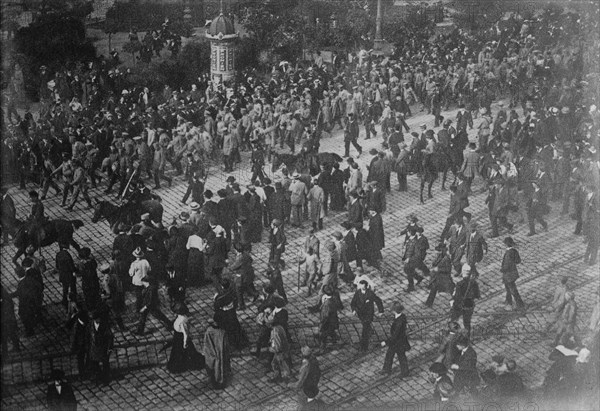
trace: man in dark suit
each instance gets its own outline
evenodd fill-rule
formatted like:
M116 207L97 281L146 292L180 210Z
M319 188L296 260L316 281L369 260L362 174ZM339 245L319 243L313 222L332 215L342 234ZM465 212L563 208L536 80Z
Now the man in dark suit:
M363 208L359 200L359 195L355 192L350 192L350 202L348 208L348 216L347 221L353 224L358 223L362 223L363 219Z
M380 214L376 210L372 209L370 211L369 229L368 232L371 242L371 246L373 254L373 259L379 262L382 258L381 251L385 246L385 237L382 218Z
M302 363L298 377L298 381L296 384L296 389L308 390L310 392L318 391L318 386L321 376L321 372L318 360L313 354L311 348L307 346L303 346L301 349L302 359Z
M443 402L447 401L453 393L453 384L452 379L448 376L448 372L447 368L443 363L439 362L435 362L430 366L429 371L433 374L434 390L433 397L434 401Z
M282 221L278 219L274 219L271 224L271 230L269 240L270 244L270 248L269 261L280 261L282 255L285 251L285 247L287 240L282 227Z
M62 286L62 304L66 309L68 305L69 294L75 297L76 295L76 279L75 274L76 268L73 259L68 250L70 244L62 242L58 244L60 249L56 256L55 263L56 263L55 268L59 275L59 280Z
M454 370L455 377L454 381L455 389L457 393L464 389L471 391L475 389L479 382L479 376L477 368L477 355L474 349L470 346L468 338L464 335L457 338L456 345L460 352L460 353L455 363L451 365L451 369Z
M512 303L514 298L517 309L521 310L525 309L525 305L518 291L515 283L519 276L517 265L521 263L521 259L518 251L515 247L515 243L512 237L506 237L504 243L507 248L503 257L501 265L502 279L506 290L505 307L510 310L512 309Z
M107 319L101 311L97 309L92 316L93 320L89 325L90 338L89 359L91 368L96 377L96 383L107 385L110 381L110 363L109 358L114 346L114 337ZM102 363L102 369L100 365Z
M404 266L404 271L407 277L408 282L408 286L405 290L405 292L412 292L415 290L414 279L417 278L417 285L419 285L424 278L416 272L415 269L419 264L419 256L417 252L417 239L416 235L417 231L416 227L411 227L408 232L409 237L405 243L405 250L402 258L405 263Z
M405 352L411 349L406 333L407 321L406 315L403 313L404 309L403 305L398 302L394 302L392 309L395 317L391 327L390 336L386 341L382 341L381 346L383 347L388 346L383 367L382 374L391 374L393 360L397 354L401 373L401 378L408 376L409 372L408 363Z
M465 131L467 130L467 126L471 129L473 129L473 119L470 111L465 110L465 104L460 104L456 119L456 126L457 132Z
M528 236L536 235L535 226L536 221L540 223L544 231L548 230L547 222L543 218L543 216L549 213L550 209L548 205L548 201L551 187L552 184L544 163L541 162L538 164L539 170L536 180L533 184L533 193L532 197L527 204L527 214L529 230Z
M77 401L72 387L65 379L64 371L57 369L52 370L50 378L52 382L48 386L46 396L47 407L51 411L73 411L77 410Z
M16 208L13 199L6 189L2 188L2 194L0 212L0 222L3 228L2 233L2 239L3 243L7 243L8 241L9 230L15 225L16 215Z
M448 246L450 254L452 259L452 263L453 267L457 273L461 273L461 260L464 253L464 248L466 243L467 235L467 231L464 225L464 221L462 216L457 216L455 220L455 224L450 228L448 236Z
M386 210L386 195L384 190L380 186L377 181L372 181L370 184L372 188L367 193L367 205L369 210L374 210L378 213L384 213Z
M476 264L482 261L484 254L487 254L488 248L486 240L478 230L478 223L475 221L471 221L469 224L467 236L465 246L465 251L466 263L470 265L472 269L475 269Z
M472 274L472 268L466 264L462 268L462 278L456 285L452 299L451 321L455 321L462 316L463 318L463 324L469 336L471 329L471 319L474 312L475 304L475 300L480 298L480 290L477 282L475 273Z
M376 304L380 315L383 313L383 306L382 301L369 286L367 280L361 280L359 283L359 288L354 295L350 305L353 313L359 317L362 325L362 331L360 340L359 349L362 352L367 352L369 341L372 330L372 322L375 314L374 309Z

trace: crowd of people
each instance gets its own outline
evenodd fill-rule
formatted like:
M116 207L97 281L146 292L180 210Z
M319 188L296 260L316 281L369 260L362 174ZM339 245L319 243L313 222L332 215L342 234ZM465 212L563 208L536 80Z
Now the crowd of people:
M386 238L382 215L395 206L386 202L393 172L397 174L399 191L407 191L407 175L416 172L429 193L440 172L453 172L448 219L438 239L411 214L405 227L402 260L410 294L429 276L427 307L432 307L439 292L451 295L449 335L432 367L435 397L444 402L463 392L487 396L516 396L524 391L513 359L500 359L494 368L479 375L476 352L471 345L472 317L479 297L478 268L487 252L487 236L466 209L476 181L485 188L493 238L503 234L506 249L501 262L506 309L527 310L516 286L521 260L508 217L517 213L517 225L527 221L530 236L550 228L544 219L554 202L575 220L574 234L586 237L585 263L595 266L600 242L598 193L600 182L598 163L600 112L585 93L585 70L575 14L545 14L527 21L515 14L478 38L459 30L429 40L428 32L417 32L396 51L395 60L362 53L330 65L276 66L266 79L254 72L228 88L203 78L186 90L152 90L129 81L128 73L106 60L63 67L52 76L46 67L39 68L41 108L37 119L29 112L22 117L9 102L3 124L3 160L22 190L33 184L31 214L23 226L38 236L46 221L43 204L51 187L67 210L74 210L80 194L94 212L94 220L108 218L115 235L110 262L97 261L89 247L78 248L75 262L68 243L60 242L55 267L63 288L62 302L70 318L80 375L108 385L114 325L125 331L126 294L133 293L138 321L134 334L143 335L148 314L152 314L174 335L168 368L171 373L204 368L214 389L225 388L231 376L230 353L251 345L236 313L247 308L245 297L258 304L257 321L260 331L253 352L258 359L266 346L274 383L294 381L303 394L303 407L325 407L317 398L320 373L314 347L302 347L303 361L296 380L293 370L291 336L282 270L298 261L285 253L288 232L310 222L299 263L308 298L317 293L310 310L318 315L320 349L338 341L339 311L343 309L341 293L353 292L350 308L363 324L358 351L368 352L374 316L384 313L384 305L363 269L363 262L381 271ZM598 349L598 309L597 305L585 339L575 330L576 306L574 292L567 287L555 300L556 352L544 386L550 394L581 392L593 376L589 352ZM19 350L19 336L12 298L19 298L19 316L29 337L42 319L43 263L33 239L17 269L19 284L14 293L2 289L3 351L10 341ZM206 331L201 352L196 351L188 328L189 310L185 301L190 287L215 286L214 314ZM170 187L181 176L189 186L181 202L193 201L166 225L142 204L159 198L145 186L148 179L158 191L163 179ZM395 301L391 308L394 316L382 373L390 374L394 357L398 356L402 378L410 377L406 354L410 349L403 304ZM248 156L253 177L244 183L229 175L225 187L205 187L209 166L222 161L225 174L231 172ZM92 202L87 192L104 184L107 196L118 182L117 196L135 205L111 214ZM264 229L270 246L267 282L256 290L252 246L263 241ZM2 227L4 242L21 232L10 193L2 192ZM382 150L372 149L365 179L349 148L360 158L362 127L365 140L382 136ZM321 138L335 138L335 128L343 130L344 162L318 152ZM411 132L405 120L421 109L434 116L434 127ZM328 238L318 237L331 212L345 213L346 219ZM55 389L68 383L57 369L48 398L72 397L72 390ZM174 322L162 311L158 288L161 283L168 289L168 306L177 317ZM508 103L492 115L492 102L506 95ZM432 265L425 263L431 240L438 254ZM468 132L480 116L476 142L469 142ZM458 107L457 118L444 118L443 111ZM269 162L273 172L263 170Z

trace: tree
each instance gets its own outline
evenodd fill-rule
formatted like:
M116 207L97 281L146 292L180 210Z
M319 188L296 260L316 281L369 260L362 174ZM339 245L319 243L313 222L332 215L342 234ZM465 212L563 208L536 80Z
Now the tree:
M108 35L108 47L109 53L112 49L112 35L117 33L118 31L118 26L116 20L107 17L105 21L104 22L104 33Z

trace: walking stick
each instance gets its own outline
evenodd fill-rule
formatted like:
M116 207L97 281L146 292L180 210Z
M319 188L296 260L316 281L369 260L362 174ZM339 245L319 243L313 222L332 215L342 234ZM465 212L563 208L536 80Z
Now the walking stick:
M297 261L298 259L297 266L297 291L300 292L300 265L301 267L300 258L300 254L298 254Z

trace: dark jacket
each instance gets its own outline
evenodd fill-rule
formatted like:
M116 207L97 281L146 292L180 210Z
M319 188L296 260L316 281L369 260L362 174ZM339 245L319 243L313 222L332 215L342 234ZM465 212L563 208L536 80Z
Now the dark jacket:
M354 295L350 305L352 310L356 313L361 321L373 322L375 304L377 305L378 311L383 314L383 305L382 301L371 289L367 289L364 294L361 290L357 290Z
M385 246L385 238L382 218L380 214L377 214L369 219L369 229L368 231L371 242L371 246L376 250L382 250Z
M77 410L77 401L73 390L70 384L63 381L61 383L61 393L59 394L53 381L47 388L46 398L47 406L50 411L73 411Z
M110 328L109 324L103 321L102 321L97 331L95 328L94 321L89 321L90 345L89 357L91 361L103 361L107 360L109 356L109 351L114 347L114 336Z
M70 254L67 250L60 250L56 256L56 270L59 275L59 281L63 284L71 284L74 280L74 274L76 270L75 264L73 259Z
M363 221L363 208L358 199L354 203L350 203L348 206L348 218L347 220L352 223L359 223Z
M456 360L456 364L459 366L459 370L455 370L455 384L461 386L473 387L479 383L479 376L477 368L477 355L474 349L469 345L464 352L460 352Z
M518 250L513 248L509 248L505 253L503 257L501 268L502 275L502 279L504 283L508 283L516 281L519 277L517 265L521 263L520 256Z
M411 349L410 343L409 343L406 331L407 324L407 320L406 316L403 312L401 315L394 319L391 326L390 337L386 341L387 346L391 348L400 350L407 351Z
M469 277L468 278L464 278L456 284L456 285L453 297L453 308L456 310L469 309L473 309L475 305L475 299L480 299L480 292L478 284L476 279Z
M357 253L356 246L356 240L353 232L349 231L348 233L343 239L347 247L346 254L348 263L349 262L354 261L356 258Z

